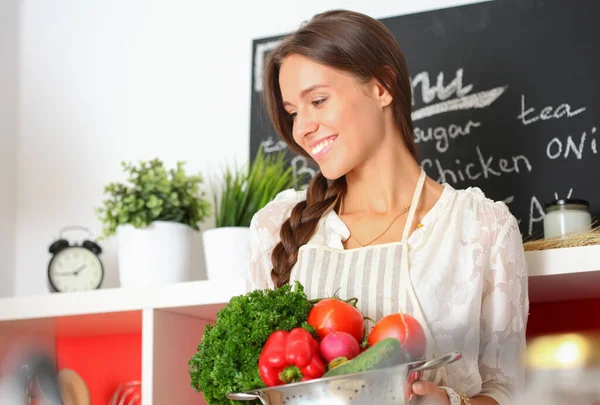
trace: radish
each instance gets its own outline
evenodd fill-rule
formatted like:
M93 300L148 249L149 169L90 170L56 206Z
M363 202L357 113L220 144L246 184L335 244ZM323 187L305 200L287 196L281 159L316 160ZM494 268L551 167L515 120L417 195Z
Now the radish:
M359 345L355 338L348 333L340 331L336 331L328 334L321 340L320 347L320 351L323 358L329 365L334 359L344 360L347 361L352 359L358 355L360 351Z

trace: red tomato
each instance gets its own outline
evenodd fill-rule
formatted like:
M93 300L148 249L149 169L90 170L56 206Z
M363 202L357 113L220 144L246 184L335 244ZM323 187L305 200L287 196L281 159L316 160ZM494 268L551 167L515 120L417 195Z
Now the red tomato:
M337 331L346 332L355 338L360 345L364 334L364 318L361 312L354 306L341 300L334 298L326 298L315 304L309 313L307 322L316 329L316 332L320 339L332 332Z
M396 313L385 317L375 324L368 337L369 346L373 346L379 341L389 337L396 338L400 341L404 352L408 354L412 360L421 358L425 355L426 345L426 340L423 328L417 320L409 315L400 313Z

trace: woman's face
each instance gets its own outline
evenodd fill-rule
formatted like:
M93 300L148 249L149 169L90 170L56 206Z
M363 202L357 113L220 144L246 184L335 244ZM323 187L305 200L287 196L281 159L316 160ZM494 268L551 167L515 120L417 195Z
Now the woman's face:
M318 164L323 175L332 180L341 177L367 160L382 142L385 130L384 107L391 104L391 96L374 80L362 84L353 76L318 63L304 56L294 54L287 57L281 65L279 80L284 106L293 121L293 138Z

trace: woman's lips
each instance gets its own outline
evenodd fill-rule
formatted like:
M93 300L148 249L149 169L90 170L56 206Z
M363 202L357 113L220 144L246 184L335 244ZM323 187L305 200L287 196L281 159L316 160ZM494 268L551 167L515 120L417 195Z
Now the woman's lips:
M331 148L337 137L337 135L334 135L327 137L320 141L315 145L311 148L311 153L314 159L317 160L323 157Z

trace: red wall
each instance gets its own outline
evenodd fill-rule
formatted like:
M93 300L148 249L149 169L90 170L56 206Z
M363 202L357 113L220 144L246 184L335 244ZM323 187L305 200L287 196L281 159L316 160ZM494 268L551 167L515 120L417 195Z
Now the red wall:
M111 335L84 337L58 338L56 344L58 365L59 369L66 368L72 369L80 375L88 386L91 396L91 404L108 404L113 394L121 384L136 380L141 380L141 334L132 334L130 335Z
M600 299L584 299L568 301L530 304L530 311L527 334L528 338L544 334L572 332L581 332L600 331Z

